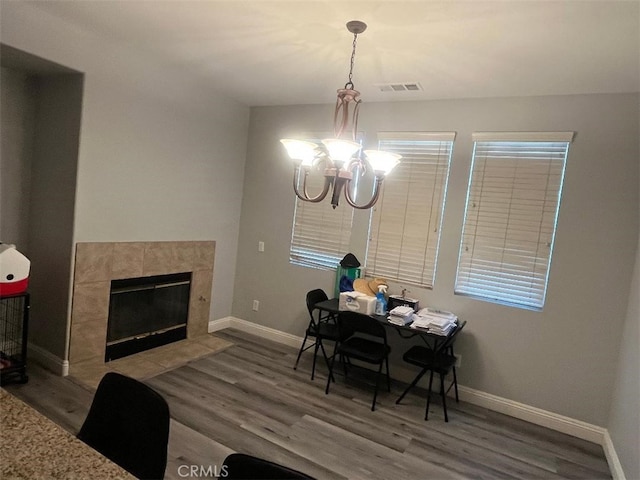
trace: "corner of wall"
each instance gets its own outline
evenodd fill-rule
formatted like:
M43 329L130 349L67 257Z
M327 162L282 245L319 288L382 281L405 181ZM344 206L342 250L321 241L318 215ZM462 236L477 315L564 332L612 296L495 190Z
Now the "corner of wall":
M39 346L29 342L28 345L27 366L31 360L41 365L48 370L60 376L68 376L69 372L69 362L53 354L47 350ZM28 374L28 367L27 372Z

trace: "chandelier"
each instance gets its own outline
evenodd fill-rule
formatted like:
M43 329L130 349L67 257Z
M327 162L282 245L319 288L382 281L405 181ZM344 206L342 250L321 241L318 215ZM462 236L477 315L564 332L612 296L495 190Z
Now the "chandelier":
M323 201L332 189L331 204L334 209L337 207L342 191L348 204L357 209L370 209L378 199L384 177L399 163L400 155L378 150L365 150L363 159L360 144L356 140L360 100L360 93L355 89L352 79L358 33L366 31L367 25L363 22L355 20L346 24L348 31L354 34L348 79L344 87L337 90L337 98L334 115L334 138L321 140L321 144L293 139L280 139L294 165L293 187L297 197L303 201L317 203ZM352 197L352 182L354 173L364 175L369 167L376 178L371 199L366 204L358 205ZM324 165L324 186L316 196L310 196L307 190L307 179L312 169L317 169ZM351 140L345 140L341 138L351 123ZM348 109L353 105L351 117ZM300 182L300 174L304 175Z

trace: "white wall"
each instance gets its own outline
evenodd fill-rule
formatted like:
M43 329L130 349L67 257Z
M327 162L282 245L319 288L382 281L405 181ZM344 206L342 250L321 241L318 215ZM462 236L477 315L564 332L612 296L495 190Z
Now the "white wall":
M0 42L15 48L85 73L73 236L73 242L111 241L216 240L216 252L211 313L212 319L228 316L231 311L249 112L248 108L218 94L212 85L186 80L179 70L157 63L113 40L108 40L64 22L24 2L4 2L2 8Z
M607 423L638 235L638 95L624 95L592 95L362 104L360 122L367 148L375 145L376 131L457 131L455 142L435 288L431 290L410 288L423 305L432 305L453 311L469 322L456 350L463 356L460 381L465 386L603 427ZM454 282L472 148L471 134L475 131L550 131L576 131L575 139L570 148L548 294L544 312L534 312L488 303L452 294ZM308 290L319 287L333 292L334 273L294 266L288 262L294 199L291 167L277 139L303 132L326 131L332 119L332 105L252 108L245 188L233 310L234 316L301 336L308 321L303 298ZM358 212L353 235L366 236L366 213ZM401 357L408 344L394 341L392 366L402 364ZM261 301L259 313L251 310L253 298ZM257 253L257 241L265 241L265 253ZM353 248L357 257L364 262L364 250Z

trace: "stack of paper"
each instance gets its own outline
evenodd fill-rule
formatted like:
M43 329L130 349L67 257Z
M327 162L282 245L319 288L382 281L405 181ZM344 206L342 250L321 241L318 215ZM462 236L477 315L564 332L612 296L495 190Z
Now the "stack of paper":
M389 322L396 325L405 326L413 321L413 317L414 311L411 307L407 306L397 306L391 310L388 319Z
M457 320L457 316L452 313L428 308L422 308L417 314L411 326L413 328L424 329L432 333L445 336L449 334L456 325Z

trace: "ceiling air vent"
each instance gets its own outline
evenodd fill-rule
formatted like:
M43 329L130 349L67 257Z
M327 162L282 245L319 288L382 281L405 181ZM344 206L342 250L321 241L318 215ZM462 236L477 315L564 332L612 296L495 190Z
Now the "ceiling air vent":
M375 86L382 92L394 92L417 91L422 91L421 85L417 82L407 82L403 83L397 83L375 84Z

